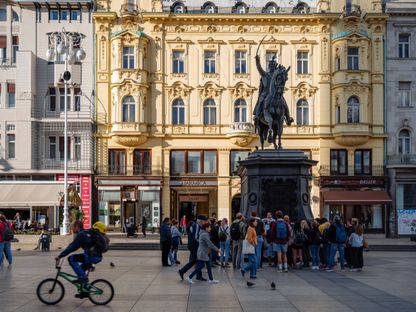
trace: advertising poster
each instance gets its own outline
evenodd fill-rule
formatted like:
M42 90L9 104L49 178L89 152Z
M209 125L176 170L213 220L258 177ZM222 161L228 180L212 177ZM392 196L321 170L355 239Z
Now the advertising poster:
M398 234L401 235L416 235L416 208L412 209L403 209L397 210L398 226Z

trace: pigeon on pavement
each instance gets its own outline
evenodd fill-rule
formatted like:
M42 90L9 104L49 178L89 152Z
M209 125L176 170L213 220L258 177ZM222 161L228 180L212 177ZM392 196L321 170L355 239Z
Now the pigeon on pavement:
M115 264L112 262L110 262L110 266L113 267L115 267Z
M256 284L248 281L246 282L248 283L246 283L248 287L252 287Z
M272 290L276 290L276 286L274 282L272 282L271 285L270 285Z

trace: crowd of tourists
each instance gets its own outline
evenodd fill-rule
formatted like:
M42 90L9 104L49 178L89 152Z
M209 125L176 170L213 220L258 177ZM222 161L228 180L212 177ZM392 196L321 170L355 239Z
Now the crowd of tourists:
M169 266L181 264L177 259L178 248L182 241L182 236L186 235L188 239L189 261L178 272L181 279L185 280L185 275L188 271L192 271L186 278L190 284L194 284L194 278L199 281L207 281L202 275L202 269L206 267L210 284L219 282L213 278L212 267L231 268L241 271L242 276L256 279L258 271L265 265L277 268L278 272L284 273L290 270L300 270L307 268L314 271L321 270L332 272L337 268L354 272L362 271L363 265L363 249L368 247L363 235L364 229L355 218L344 224L339 216L335 215L333 219L319 218L312 220L291 220L280 211L276 211L274 215L270 212L261 220L254 211L247 221L241 213L236 214L236 218L230 225L226 218L218 221L214 218L209 219L203 215L197 216L196 222L191 221L184 224L184 217L179 222L174 219L165 218L161 227L162 266Z

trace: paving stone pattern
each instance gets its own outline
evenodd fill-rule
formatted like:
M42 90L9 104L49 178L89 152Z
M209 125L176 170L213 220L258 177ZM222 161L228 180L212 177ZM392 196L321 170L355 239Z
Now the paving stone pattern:
M35 294L37 284L43 279L54 275L54 253L22 252L15 252L15 262L12 270L5 269L0 274L0 312L15 311L108 311L167 311L171 312L190 311L259 311L263 312L274 311L340 312L347 311L398 311L405 312L416 311L416 300L414 284L416 277L415 259L416 253L389 253L374 252L365 254L366 267L362 273L338 272L329 273L306 270L280 274L266 265L264 270L260 271L254 288L248 288L238 270L214 268L214 277L221 282L215 285L210 285L205 282L197 282L191 286L179 280L176 267L164 268L160 266L159 251L110 251L90 278L106 278L112 282L116 290L115 298L108 307L95 306L87 300L74 299L74 288L65 281L66 294L64 300L56 306L45 306L38 301ZM185 263L187 256L187 252L180 252L180 259ZM276 283L276 291L271 290L270 285L272 281ZM110 267L109 262L115 262L115 268ZM70 272L70 267L66 265L64 270Z

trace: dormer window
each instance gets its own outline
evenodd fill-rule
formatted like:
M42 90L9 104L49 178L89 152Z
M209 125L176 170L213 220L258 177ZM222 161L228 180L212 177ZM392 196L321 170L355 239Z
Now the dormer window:
M181 14L186 13L186 8L182 2L177 2L173 4L171 8L171 12L178 13L176 14Z
M206 2L201 8L203 13L210 14L214 14L218 12L218 8L216 7L214 3L210 2Z
M244 14L248 13L249 10L247 5L243 2L239 2L241 3L237 3L233 8L233 13L240 14Z
M267 3L265 7L263 9L263 13L268 14L274 14L278 13L279 9L277 5L273 2L268 2L270 3Z
M310 8L309 7L306 3L302 2L299 2L294 8L292 12L295 14L308 14L310 12Z

